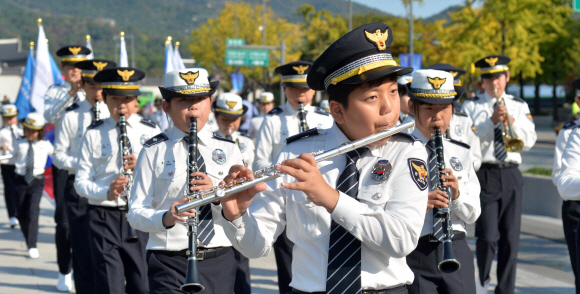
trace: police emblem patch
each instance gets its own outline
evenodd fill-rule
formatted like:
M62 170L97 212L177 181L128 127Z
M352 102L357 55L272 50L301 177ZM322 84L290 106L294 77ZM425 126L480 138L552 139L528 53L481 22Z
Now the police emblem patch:
M461 136L463 135L463 131L460 125L456 125L455 128L455 132L457 136Z
M426 166L425 161L415 158L408 159L408 164L411 176L413 180L416 184L418 188L422 191L428 188L428 181L427 183L428 172Z
M462 165L460 161L457 157L453 157L450 159L450 163L453 170L457 171L461 171L463 169Z
M375 165L373 168L371 175L371 179L376 183L382 183L388 180L392 167L391 163L387 160L379 160Z
M212 153L212 158L216 163L220 164L220 165L225 163L226 161L226 154L220 149L215 149Z

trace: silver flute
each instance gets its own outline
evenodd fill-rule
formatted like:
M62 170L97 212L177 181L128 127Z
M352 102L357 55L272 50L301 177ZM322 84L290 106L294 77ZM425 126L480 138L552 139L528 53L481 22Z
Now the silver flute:
M254 179L241 178L237 179L231 184L220 185L203 191L198 191L186 197L188 202L176 206L175 211L178 214L208 204L225 197L247 190L260 183L269 181L279 177L283 174L276 170L276 166L274 165L264 169L254 172ZM345 143L337 147L327 151L314 153L316 162L323 161L336 156L344 154L348 152L386 138L415 126L415 122L413 121L383 130L380 132L353 142Z

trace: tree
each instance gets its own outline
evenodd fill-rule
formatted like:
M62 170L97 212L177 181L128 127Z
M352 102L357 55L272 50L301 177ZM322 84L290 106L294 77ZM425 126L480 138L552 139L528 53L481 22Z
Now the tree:
M297 11L297 15L302 16L303 20L301 27L305 33L303 43L301 47L302 55L301 59L314 61L319 56L335 41L348 32L348 28L347 21L339 15L336 15L326 10L322 10L316 11L313 5L307 4L303 4Z

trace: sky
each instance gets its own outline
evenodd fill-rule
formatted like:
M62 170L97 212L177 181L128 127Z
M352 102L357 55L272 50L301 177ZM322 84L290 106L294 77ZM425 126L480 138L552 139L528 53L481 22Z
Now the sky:
M423 4L413 3L413 14L415 18L423 18L431 16L444 10L450 6L463 4L465 0L423 0ZM405 8L401 0L352 0L355 2L390 13L397 16L405 16L406 14Z

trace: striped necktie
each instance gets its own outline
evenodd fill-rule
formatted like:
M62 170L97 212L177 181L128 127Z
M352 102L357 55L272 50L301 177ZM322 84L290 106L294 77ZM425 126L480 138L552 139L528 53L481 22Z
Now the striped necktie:
M429 175L430 191L438 190L438 186L440 179L440 175L437 163L437 156L436 147L434 142L435 141L431 140L426 144L428 155ZM444 235L442 224L442 216L437 208L432 208L433 216L433 237L439 241L441 241Z
M360 293L362 288L361 283L361 241L357 239L347 230L332 219L329 246L326 289L328 294L334 294L339 293L343 294ZM357 161L367 150L366 146L346 153L347 158L346 167L337 180L337 190L344 193L349 196L357 199L359 179L359 172L356 166Z
M503 163L507 157L507 152L505 149L503 139L503 134L502 136L503 131L502 126L500 121L500 125L494 128L494 151L493 153L496 159ZM495 109L498 105L498 103L496 102L494 106Z
M34 180L35 178L33 173L34 167L34 154L32 142L29 141L29 145L26 158L25 180L27 184L31 184Z

